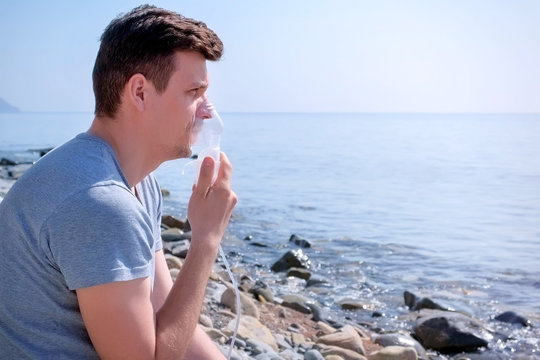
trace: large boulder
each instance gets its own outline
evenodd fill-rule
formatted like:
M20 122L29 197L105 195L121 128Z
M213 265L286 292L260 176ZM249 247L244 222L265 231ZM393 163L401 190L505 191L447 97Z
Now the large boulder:
M435 310L421 310L413 330L416 338L418 338L424 347L437 350L443 353L451 353L476 351L479 348L488 346L488 340L493 338L492 334L477 321L469 317L459 313Z

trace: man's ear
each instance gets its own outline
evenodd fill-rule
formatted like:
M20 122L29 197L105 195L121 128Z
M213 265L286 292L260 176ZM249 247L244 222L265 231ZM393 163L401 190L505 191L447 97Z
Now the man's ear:
M132 76L129 80L126 86L126 100L130 102L134 107L140 111L145 110L146 106L147 95L148 87L148 82L144 75L137 73Z

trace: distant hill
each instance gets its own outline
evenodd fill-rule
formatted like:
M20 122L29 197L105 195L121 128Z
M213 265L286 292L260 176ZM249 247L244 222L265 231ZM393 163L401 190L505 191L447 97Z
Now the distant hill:
M1 98L0 99L0 113L11 113L20 112L20 110L16 107L11 105Z

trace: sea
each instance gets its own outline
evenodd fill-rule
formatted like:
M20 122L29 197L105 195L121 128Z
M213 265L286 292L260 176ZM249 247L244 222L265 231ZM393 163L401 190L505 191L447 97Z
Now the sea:
M349 319L374 323L387 331L410 329L409 312L404 303L403 292L408 291L479 319L487 326L510 335L509 340L496 342L501 354L539 354L540 348L540 114L355 114L331 113L221 113L225 128L221 143L234 167L232 185L239 199L222 246L233 266L249 268L266 282L284 284L281 290L304 293L328 308L340 311L339 303L347 299L364 304L365 310L345 314ZM91 113L17 113L0 115L0 156L22 161L37 155L27 150L58 146L89 127L92 117ZM164 212L185 219L193 176L188 158L164 163L154 172L161 186L171 192L164 200ZM301 251L310 258L313 275L328 282L329 286L306 288L304 280L284 279L283 274L271 274L269 267L288 250L298 248L288 240L292 234L308 240L312 246ZM533 326L522 328L494 321L493 317L505 311L513 311L530 320Z

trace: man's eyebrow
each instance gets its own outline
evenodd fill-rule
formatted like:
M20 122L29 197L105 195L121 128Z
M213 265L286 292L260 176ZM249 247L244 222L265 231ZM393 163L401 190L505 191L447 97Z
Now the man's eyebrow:
M195 89L203 88L207 88L209 84L208 83L207 81L196 81L191 84L190 88Z

